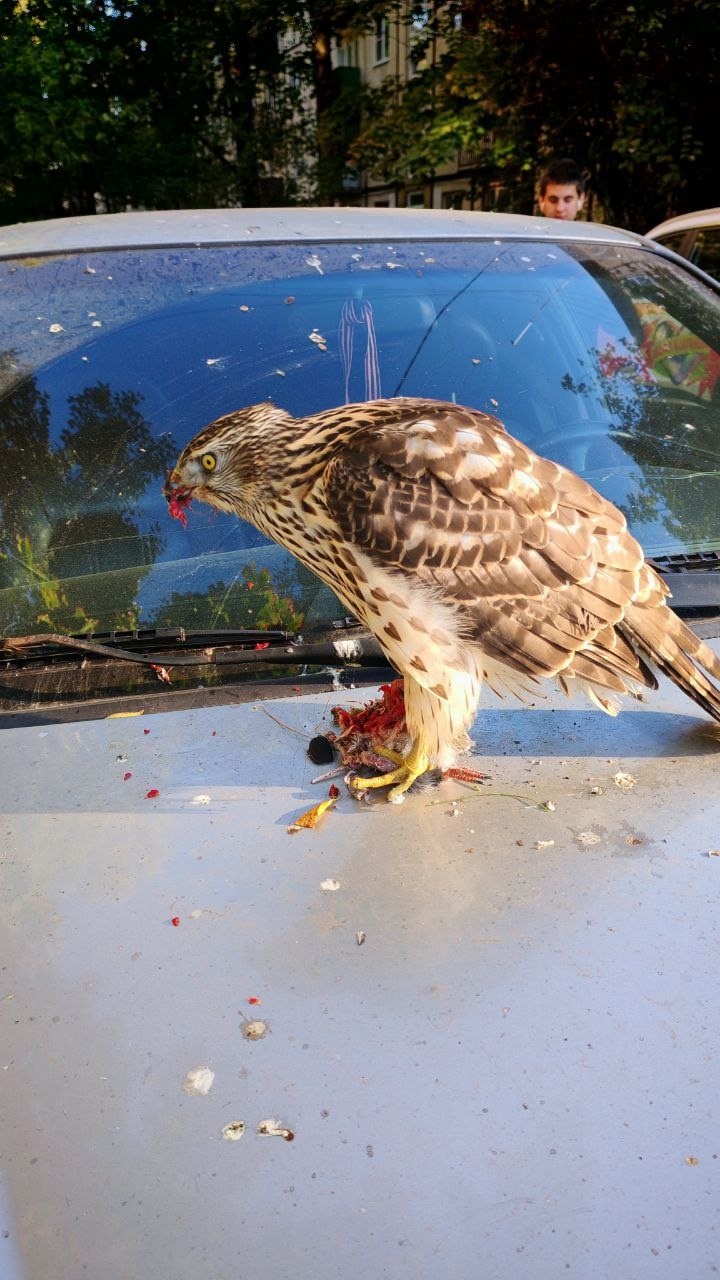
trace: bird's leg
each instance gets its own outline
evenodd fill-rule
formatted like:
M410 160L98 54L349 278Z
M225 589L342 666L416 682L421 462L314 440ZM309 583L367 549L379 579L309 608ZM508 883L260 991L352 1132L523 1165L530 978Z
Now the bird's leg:
M397 766L402 766L405 758L402 753L385 746L376 746L375 755L394 762ZM388 769L387 774L391 773Z
M356 777L351 779L350 786L359 790L389 786L388 800L392 803L399 803L404 799L404 795L414 782L428 770L430 761L419 743L415 741L407 755L403 758L394 753L384 749L377 753L398 761L398 768L378 777L368 779Z

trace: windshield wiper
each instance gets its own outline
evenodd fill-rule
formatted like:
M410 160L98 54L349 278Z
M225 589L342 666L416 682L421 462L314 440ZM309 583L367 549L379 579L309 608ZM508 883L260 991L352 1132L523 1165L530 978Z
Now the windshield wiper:
M52 633L15 637L5 637L0 640L0 663L8 670L22 668L37 664L52 665L72 657L90 661L132 662L157 667L247 664L279 664L286 665L346 661L359 665L375 665L386 660L375 638L369 633L312 642L283 630L242 629L218 631L155 630L68 636Z
M238 629L214 630L156 629L68 635L52 633L0 638L0 666L7 673L35 666L49 667L72 661L137 663L157 670L170 667L291 665L347 663L358 666L387 665L387 659L374 636L360 627L355 618L345 618L329 623L326 629L338 634L315 641L282 629ZM720 551L689 555L675 554L650 558L649 562L659 571L672 591L671 606L680 614L695 615L699 609L710 616L720 615Z
M672 608L681 615L689 611L708 610L713 614L720 612L720 551L685 553L672 553L665 555L648 557L648 561L657 571L667 584L672 594L670 602Z

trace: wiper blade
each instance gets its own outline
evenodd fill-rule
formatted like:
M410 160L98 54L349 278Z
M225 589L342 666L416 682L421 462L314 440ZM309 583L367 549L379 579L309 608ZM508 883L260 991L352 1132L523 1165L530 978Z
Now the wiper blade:
M661 573L670 572L717 572L720 568L720 551L715 550L690 553L671 553L661 556L648 557L648 561Z
M720 610L720 551L680 553L649 557L648 562L656 569L668 586L672 594L670 602L674 610L681 614L686 610L707 609L715 612Z
M290 665L306 663L350 661L361 664L386 660L377 642L369 633L357 637L309 642L284 630L243 629L218 631L187 631L181 628L176 631L143 631L66 636L58 633L3 638L0 642L0 663L9 669L38 664L53 664L73 656L90 661L132 662L157 667L247 664L277 664Z
M156 630L68 635L49 633L17 637L4 637L0 643L1 659L24 659L48 662L72 654L122 661L153 664L162 653L164 665L196 665L212 659L203 655L211 653L216 646L233 645L252 650L255 644L279 645L292 640L291 633L279 630L269 631L246 629L212 632L178 630Z

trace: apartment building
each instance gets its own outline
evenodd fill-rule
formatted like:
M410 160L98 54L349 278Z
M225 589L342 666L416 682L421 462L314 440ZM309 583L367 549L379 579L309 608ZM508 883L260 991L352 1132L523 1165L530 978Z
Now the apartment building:
M405 183L389 183L370 170L350 171L344 179L343 203L358 206L476 209L505 209L503 183L487 179L487 154L492 145L492 134L482 140L482 148L458 150L450 162L419 180L409 176ZM432 64L443 51L443 38L429 34L427 8L413 5L414 16L403 18L396 15L377 17L371 32L334 48L333 63L339 78L347 84L361 84L378 89L389 77L397 83L400 91L428 63Z

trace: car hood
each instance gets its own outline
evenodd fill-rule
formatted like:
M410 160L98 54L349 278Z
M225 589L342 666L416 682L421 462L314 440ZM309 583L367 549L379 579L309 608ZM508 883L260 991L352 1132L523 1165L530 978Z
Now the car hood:
M664 680L657 695L614 719L551 694L526 710L488 698L474 728L474 764L489 775L477 790L447 780L394 806L341 798L315 829L287 833L296 816L329 793L306 753L309 736L332 728L331 706L364 703L373 691L298 693L281 700L71 723L33 723L0 732L4 785L3 1128L5 1133L3 1276L144 1275L289 1277L387 1274L472 1275L482 1250L486 1274L556 1277L559 1262L581 1272L591 1250L596 1274L624 1274L628 1250L678 1255L678 1275L703 1274L713 1255L711 1216L696 1210L716 1190L717 905L720 898L718 736L700 712Z

